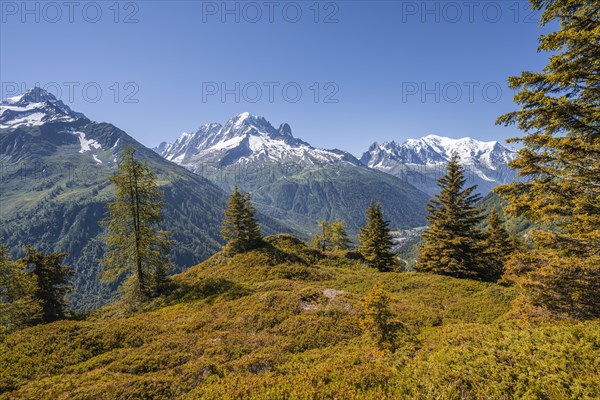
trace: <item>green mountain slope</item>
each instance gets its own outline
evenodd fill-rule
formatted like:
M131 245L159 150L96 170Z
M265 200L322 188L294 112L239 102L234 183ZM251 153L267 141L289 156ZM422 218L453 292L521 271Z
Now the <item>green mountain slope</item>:
M358 228L364 224L364 215L370 201L381 201L384 213L393 228L404 228L424 225L425 205L428 195L414 187L406 180L367 167L349 153L336 149L330 150L314 148L308 143L292 135L291 127L285 122L277 129L264 118L246 112L233 117L223 125L217 123L205 124L196 133L185 133L174 143L163 143L154 150L167 159L171 160L208 179L228 192L237 184L243 191L252 191L257 210L279 219L305 234L314 233L317 220L341 219L346 222L351 234L358 234Z
M107 178L115 172L115 161L124 147L130 145L136 148L136 156L148 162L150 168L156 172L160 184L165 193L164 228L172 230L174 271L178 272L207 258L220 248L220 223L226 202L227 194L207 180L165 160L111 124L94 122L82 117L70 122L50 122L37 126L20 126L13 129L0 129L0 233L15 257L21 256L27 243L46 251L60 251L70 254L65 261L76 269L74 280L75 290L70 299L74 309L80 311L90 310L104 304L114 297L116 286L101 283L97 277L100 271L99 260L104 253L99 236L103 233L98 221L104 218L106 201L112 197L113 189ZM286 226L268 216L260 217L265 233L291 231Z
M34 327L0 338L0 398L110 399L215 399L232 398L249 399L364 398L375 399L576 398L596 398L600 397L599 363L600 322L518 322L510 318L511 302L517 290L488 283L413 273L382 273L364 267L357 261L309 249L293 237L279 235L268 239L270 246L231 258L218 254L174 278L174 293L134 312L123 302L116 302L90 315L86 320L60 322ZM397 352L385 355L376 350L359 329L361 314L360 300L379 281L391 295L391 310L405 328L399 335Z
M340 219L345 221L351 233L356 234L360 226L365 224L364 214L371 201L380 201L386 218L394 228L405 228L423 225L425 213L424 205L428 199L427 195L410 185L403 183L400 179L378 171L350 164L337 164L320 167L316 169L306 169L271 183L262 183L248 186L252 191L258 209L283 221L302 232L314 232L316 228L316 221L322 219L327 220Z
M520 235L524 234L528 229L532 227L532 223L521 217L506 217L503 208L507 205L506 201L494 192L491 192L481 200L479 204L484 209L490 213L494 208L498 213L504 217L507 230L511 233L514 233Z

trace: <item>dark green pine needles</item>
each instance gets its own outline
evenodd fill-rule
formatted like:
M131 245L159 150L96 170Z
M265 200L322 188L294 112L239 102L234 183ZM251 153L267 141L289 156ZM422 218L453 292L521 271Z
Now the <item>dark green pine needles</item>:
M385 221L382 209L380 203L371 202L366 214L366 218L367 222L365 226L360 228L359 239L361 243L359 247L359 251L368 264L372 267L376 268L380 271L391 271L396 267L397 263L396 256L391 250L393 245L393 241L390 233L389 222Z
M260 246L263 242L258 222L255 217L255 210L251 202L249 194L244 194L240 193L236 185L233 193L230 197L229 202L225 211L225 219L223 220L221 232L223 239L227 241L226 250L234 254L244 252Z
M479 225L484 219L482 212L475 204L480 200L480 195L473 194L475 186L464 188L466 180L463 167L459 164L457 155L454 153L448 165L446 175L439 179L440 192L431 200L427 207L429 214L427 218L429 225L422 235L424 243L420 249L419 258L416 269L421 272L427 272L451 276L459 278L488 279L482 241L485 237Z

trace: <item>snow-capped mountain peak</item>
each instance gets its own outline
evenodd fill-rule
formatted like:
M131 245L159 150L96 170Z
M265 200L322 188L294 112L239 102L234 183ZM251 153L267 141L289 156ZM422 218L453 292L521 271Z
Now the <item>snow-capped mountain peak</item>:
M71 122L81 118L85 118L85 116L72 110L60 100L57 99L54 95L43 89L38 87L34 87L20 95L12 97L0 102L0 129L7 128L17 128L23 126L37 126L52 122Z
M398 163L422 165L438 165L448 163L453 153L457 154L461 163L465 165L481 165L487 168L494 169L499 165L508 164L514 157L514 152L503 146L496 141L482 141L467 137L456 139L431 134L418 139L408 139L400 144L394 141L372 144L368 151L363 154L361 161L372 168L390 161Z
M49 92L41 88L37 87L34 87L19 95L6 99L6 103L10 105L19 105L23 106L29 103L38 103L48 101L53 103L58 101L55 96Z
M0 102L0 146L5 160L15 162L25 159L33 155L46 156L58 151L65 159L71 157L72 160L92 162L96 165L114 167L118 153L122 147L135 141L126 134L108 123L97 123L87 118L84 114L74 111L51 93L38 87L34 87L19 95L11 97Z
M470 181L480 187L480 191L484 193L497 184L509 182L515 178L514 172L508 167L508 163L515 158L515 152L503 146L496 141L482 141L467 137L456 139L431 134L417 139L408 139L401 143L393 142L373 143L361 158L361 162L370 167L405 178L409 176L415 181L410 182L422 189L430 192L435 191L435 180L445 173L445 167L453 153L457 154L460 162L465 168Z
M173 143L161 143L155 150L165 158L194 170L205 164L216 164L224 166L235 164L245 164L255 162L292 162L307 166L343 161L347 161L356 164L360 163L348 153L338 151L318 149L292 135L292 130L289 124L283 122L277 129L263 117L245 112L235 116L222 125L216 123L202 125L199 130L192 134L185 132Z

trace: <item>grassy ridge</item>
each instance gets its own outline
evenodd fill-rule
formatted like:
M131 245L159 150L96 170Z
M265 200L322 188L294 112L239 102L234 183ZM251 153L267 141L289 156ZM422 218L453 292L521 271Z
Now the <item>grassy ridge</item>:
M329 255L310 249L294 238L283 235L268 238L268 247L230 258L219 254L174 278L174 293L136 311L119 301L93 313L85 320L60 322L31 328L0 339L0 398L67 398L71 399L134 398L160 399L287 398L440 398L445 399L474 398L596 398L600 396L600 322L549 322L523 323L510 319L510 304L517 294L513 288L445 277L410 273L380 273L363 267L348 254ZM393 312L407 330L399 336L400 348L393 354L381 355L359 329L360 299L379 281L391 295Z

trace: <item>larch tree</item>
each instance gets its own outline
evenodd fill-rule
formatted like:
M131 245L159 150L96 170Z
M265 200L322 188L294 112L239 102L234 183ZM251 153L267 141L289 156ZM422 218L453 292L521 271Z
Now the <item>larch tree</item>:
M227 243L226 250L234 254L244 252L260 246L263 242L263 240L258 222L255 217L255 210L251 202L250 194L241 194L236 185L224 213L225 217L222 223L221 235Z
M376 284L370 292L363 298L361 303L362 309L362 318L360 322L360 326L364 333L368 335L379 350L384 351L394 351L396 343L396 333L397 325L392 321L393 315L390 309L390 298L387 292L384 291L381 285Z
M376 268L382 272L394 270L398 263L395 255L392 251L393 243L392 236L390 235L389 222L385 221L382 209L380 203L371 202L366 213L366 225L360 228L359 239L361 243L359 247L359 252L370 266Z
M350 248L350 240L348 236L344 222L340 220L335 220L331 222L324 220L319 220L317 223L320 233L312 236L311 241L311 245L323 251L330 250L346 250Z
M155 174L150 170L146 162L139 161L135 156L135 148L127 147L122 151L117 173L110 178L116 189L115 197L108 205L108 216L103 222L107 232L105 239L108 250L103 261L105 269L104 277L109 281L114 281L126 274L132 273L135 278L135 290L143 299L159 295L164 289L166 282L166 273L170 265L169 257L170 247L169 232L157 228L162 219L160 214L165 202L162 199L163 193L158 187Z
M600 317L600 8L597 1L581 0L531 0L532 8L541 11L541 25L559 26L558 30L541 36L538 50L551 52L547 65L539 72L526 71L517 76L509 78L511 88L518 91L513 101L521 108L498 118L498 124L516 125L525 135L510 140L522 144L517 157L510 165L518 171L523 180L496 189L509 203L506 212L512 215L524 216L537 224L538 228L531 231L528 236L533 243L531 250L517 252L506 265L506 278L524 289L526 309L538 310L555 315L565 315L582 319Z
M331 225L327 220L317 220L317 226L320 232L320 233L314 235L311 239L311 244L315 247L322 251L327 251L330 247Z
M458 156L454 153L447 167L447 174L438 180L439 193L430 201L427 207L429 214L427 218L428 226L422 235L423 243L419 250L419 256L415 269L420 272L425 272L446 275L461 278L468 278L482 280L486 279L485 268L485 259L482 244L484 237L483 231L478 227L485 217L476 205L482 196L473 193L477 186L465 187L464 169L459 163Z
M340 220L333 220L330 226L330 241L331 245L334 250L346 250L350 248L351 241L350 240L347 233L345 223Z

